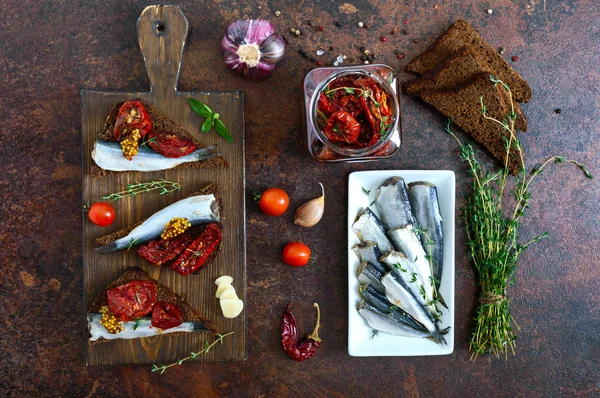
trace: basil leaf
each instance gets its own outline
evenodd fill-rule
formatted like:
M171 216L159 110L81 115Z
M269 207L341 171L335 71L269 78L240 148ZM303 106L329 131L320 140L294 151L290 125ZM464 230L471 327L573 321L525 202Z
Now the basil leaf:
M229 142L233 142L233 138L231 134L230 134L228 130L220 119L218 119L214 121L214 126L217 133L219 135Z
M188 98L189 102L193 110L202 117L209 118L212 116L213 112L207 105L193 98L189 97Z
M212 127L214 122L213 118L212 117L208 117L202 124L201 131L203 133L208 133Z

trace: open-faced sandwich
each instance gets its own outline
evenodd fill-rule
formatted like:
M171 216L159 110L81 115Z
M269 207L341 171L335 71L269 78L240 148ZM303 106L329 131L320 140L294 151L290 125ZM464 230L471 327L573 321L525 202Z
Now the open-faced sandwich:
M150 217L133 226L125 228L112 234L96 239L96 243L103 245L95 250L101 254L105 254L126 249L133 249L143 258L157 266L165 265L184 276L198 272L213 259L221 245L222 239L221 224L221 208L219 200L215 196L217 189L217 185L213 183L188 197L178 201L155 213Z
M211 168L220 167L228 167L225 159L214 151L214 146L207 147L199 142L187 131L146 103L137 100L119 103L114 106L105 123L104 131L100 135L95 143L92 153L93 164L90 170L92 177L102 176L117 172L145 172L169 169L179 167Z
M143 270L139 268L129 268L115 281L100 293L88 311L87 316L90 345L116 339L130 339L150 337L163 334L177 334L197 332L216 333L216 328L212 321L205 318L189 303L170 289L154 280Z

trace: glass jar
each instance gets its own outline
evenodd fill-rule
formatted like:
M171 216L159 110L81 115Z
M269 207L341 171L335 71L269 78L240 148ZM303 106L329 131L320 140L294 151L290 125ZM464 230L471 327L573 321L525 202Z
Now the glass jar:
M305 123L307 136L307 148L312 157L318 161L325 162L351 162L368 161L389 158L397 153L401 145L401 117L400 106L397 94L397 78L393 69L387 65L377 64L345 67L336 67L318 68L311 71L306 75L303 86L304 96ZM330 83L339 78L347 75L360 75L374 80L391 100L392 109L391 122L382 134L382 138L373 145L361 148L350 148L335 144L329 140L317 123L317 107L320 94L325 90Z

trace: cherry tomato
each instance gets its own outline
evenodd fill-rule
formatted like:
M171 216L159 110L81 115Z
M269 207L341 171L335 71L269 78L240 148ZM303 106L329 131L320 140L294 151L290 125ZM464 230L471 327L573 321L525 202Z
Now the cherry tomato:
M104 227L112 224L115 218L115 209L109 204L105 202L94 202L91 206L88 212L88 216L91 222L96 225Z
M311 252L308 246L302 243L296 242L291 243L287 244L283 251L283 261L287 264L291 266L301 267L306 265L310 260Z
M264 191L260 199L259 204L260 208L264 214L271 216L279 216L283 214L287 210L289 203L289 198L286 192L279 188L270 188Z

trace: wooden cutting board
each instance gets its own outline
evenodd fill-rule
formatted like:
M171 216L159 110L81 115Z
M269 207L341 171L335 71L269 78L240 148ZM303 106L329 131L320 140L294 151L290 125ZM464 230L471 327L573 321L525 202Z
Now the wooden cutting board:
M83 227L83 273L86 311L100 292L126 269L135 266L143 268L154 278L184 297L205 316L215 321L221 334L234 331L207 354L199 355L195 360L202 361L245 360L247 355L246 338L246 311L233 320L225 319L215 296L216 286L213 281L222 274L232 275L239 297L245 301L246 283L245 252L245 195L243 92L178 92L177 85L188 29L188 22L178 6L150 6L145 9L137 22L138 36L151 84L150 92L115 93L83 90L81 94L83 159L83 203L94 202L111 193L125 190L134 181L146 182L162 178L183 184L181 191L175 194L160 195L155 191L112 202L116 210L116 221L109 227L103 228L93 225L84 214ZM90 177L91 154L95 140L103 129L105 120L113 106L118 102L139 99L145 101L192 133L205 145L219 144L217 151L229 162L229 168L211 169L188 168L144 173L127 173L95 178ZM114 232L148 217L157 211L211 183L218 183L223 205L223 247L213 262L197 275L183 277L166 267L156 267L129 251L101 255L94 251L96 238ZM119 340L93 345L88 345L86 328L85 349L85 365L106 365L174 362L202 349L207 341L214 342L215 335L199 333L176 336L167 335L143 339ZM220 114L222 120L234 137L234 143L229 143L212 132L205 134L200 133L202 118L193 112L188 101L188 96L198 99Z

